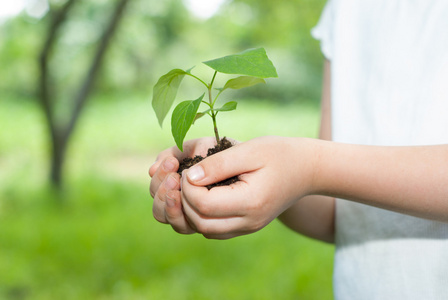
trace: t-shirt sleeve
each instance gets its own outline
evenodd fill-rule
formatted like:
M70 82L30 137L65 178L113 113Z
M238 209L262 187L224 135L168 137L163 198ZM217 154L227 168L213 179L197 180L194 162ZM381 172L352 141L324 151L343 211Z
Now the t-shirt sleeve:
M333 52L333 0L328 0L323 10L320 18L316 26L311 30L311 34L315 39L320 41L321 46L321 50L323 54L327 59L331 60Z

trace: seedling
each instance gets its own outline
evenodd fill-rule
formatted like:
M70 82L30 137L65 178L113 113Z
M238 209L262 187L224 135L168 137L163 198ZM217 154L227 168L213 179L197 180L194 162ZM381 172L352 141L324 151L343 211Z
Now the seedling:
M212 119L215 137L218 145L220 141L216 119L219 112L231 111L237 109L237 101L231 101L218 108L215 107L218 98L226 89L239 89L252 86L261 83L265 83L264 78L274 77L278 77L275 67L266 54L265 49L261 48L250 49L237 54L227 56L216 59L203 62L206 65L214 70L210 83L206 83L205 81L191 73L192 68L187 70L175 69L160 77L154 88L153 93L152 105L161 127L164 120L175 100L180 85L185 75L189 76L197 80L205 86L206 90L201 96L194 100L183 101L176 106L172 114L171 121L171 131L178 148L183 152L183 142L188 131L193 123L198 119L205 115L209 115ZM232 74L241 76L228 80L223 88L216 88L217 94L213 96L213 85L218 73ZM205 105L206 109L198 113L201 102ZM205 94L208 99L204 100Z

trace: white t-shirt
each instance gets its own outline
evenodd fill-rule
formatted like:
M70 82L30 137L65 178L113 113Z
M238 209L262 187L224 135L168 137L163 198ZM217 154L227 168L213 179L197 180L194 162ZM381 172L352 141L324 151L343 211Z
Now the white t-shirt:
M448 0L329 0L319 22L312 32L313 36L320 40L323 53L332 62L332 137L337 142L372 145L411 145L448 144ZM334 272L334 286L335 298L342 300L391 299L448 300L448 223L436 222L404 215L344 200L338 199L336 203L336 248Z

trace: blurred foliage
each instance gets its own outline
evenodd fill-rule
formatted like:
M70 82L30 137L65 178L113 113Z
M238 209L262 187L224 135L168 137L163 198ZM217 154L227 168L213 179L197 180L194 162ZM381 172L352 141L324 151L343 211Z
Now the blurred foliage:
M291 101L302 98L318 100L320 91L320 80L322 59L317 42L310 35L310 30L317 22L324 0L281 0L277 1L259 0L235 0L225 2L216 15L206 20L200 19L192 15L181 0L133 0L128 8L126 15L110 49L96 91L114 93L121 91L141 91L150 94L157 78L175 66L183 66L186 70L201 61L261 46L265 47L274 63L278 67L280 79L275 81L267 88L250 89L246 96ZM114 2L110 0L80 1L64 25L52 64L57 70L57 75L53 79L57 87L62 84L64 93L55 98L64 98L68 91L78 89L79 79L86 71L88 63ZM28 95L34 94L37 75L37 58L41 49L49 19L48 15L40 20L34 20L23 14L0 25L0 90L2 94L9 93ZM52 7L61 6L61 1L51 1Z
M238 299L242 300L285 299L332 300L331 282L333 247L297 235L276 221L255 234L224 241L207 240L199 235L182 236L174 232L171 227L156 222L151 215L152 203L148 190L148 168L160 150L174 144L167 125L160 131L156 118L147 118L151 105L138 94L128 95L127 101L120 101L123 95L94 97L74 136L68 163L67 187L60 196L45 187L45 129L37 102L13 99L3 102L0 111L1 125L10 130L0 130L0 300L54 300L148 299L179 300ZM318 125L318 103L291 103L279 105L269 101L243 101L233 118L222 119L222 131L240 141L268 134L315 137ZM189 138L214 134L209 126L193 126ZM54 201L62 196L64 201Z
M259 98L254 101L242 101L232 119L219 120L223 134L243 141L260 135L272 135L315 137L318 125L318 101L320 90L321 55L316 41L311 38L309 31L316 24L324 0L228 0L215 16L207 20L195 18L179 0L133 0L109 51L97 87L97 92L91 100L74 135L69 151L67 191L59 197L45 188L48 147L44 119L35 100L37 77L37 60L49 22L48 16L38 21L22 15L0 25L0 299L332 299L331 274L333 247L300 237L275 222L256 234L227 241L209 241L198 235L182 236L174 233L170 227L158 223L152 218L147 170L160 150L173 145L168 126L160 130L149 103L152 86L160 75L177 66L187 69L197 64L195 71L202 72L199 62L237 52L252 47L264 46L277 68L280 78L270 81L266 87L253 88L240 98ZM58 72L53 81L63 85L59 99L77 88L113 4L111 0L86 1L82 0L65 25L52 63ZM194 126L186 138L213 135L209 126ZM63 1L52 0L51 6L60 6ZM62 195L64 202L54 201ZM272 100L283 101L280 105Z
M68 300L121 299L205 300L236 299L240 300L287 299L327 300L332 299L331 284L332 247L296 235L275 221L261 232L248 236L225 241L207 240L198 235L182 236L176 233L168 226L164 226L149 218L152 204L145 199L147 195L141 186L132 181L110 180L90 176L76 182L66 195L66 202L62 207L53 200L54 195L46 189L10 190L3 194L4 198L0 221L0 299L10 300L23 299L43 300L60 299Z

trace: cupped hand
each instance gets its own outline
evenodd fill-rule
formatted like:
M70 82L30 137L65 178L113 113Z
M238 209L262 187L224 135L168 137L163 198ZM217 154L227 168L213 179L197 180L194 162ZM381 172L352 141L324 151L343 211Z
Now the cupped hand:
M180 184L180 177L177 173L180 161L187 157L192 157L196 155L206 156L208 149L216 144L215 138L202 138L185 142L183 146L185 152L181 152L177 147L170 148L160 153L157 158L155 163L149 168L149 174L151 178L150 189L150 193L154 200L153 205L153 215L155 219L162 223L170 224L176 232L184 234L190 234L196 232L189 224L184 215L181 201Z
M262 137L238 145L209 157L184 172L182 178L182 189L180 193L184 216L191 229L202 234L208 238L225 239L258 231L269 223L296 201L306 195L312 192L314 165L314 154L312 142L308 139L275 137ZM205 186L233 176L239 176L240 181L229 186L217 187L208 190Z

